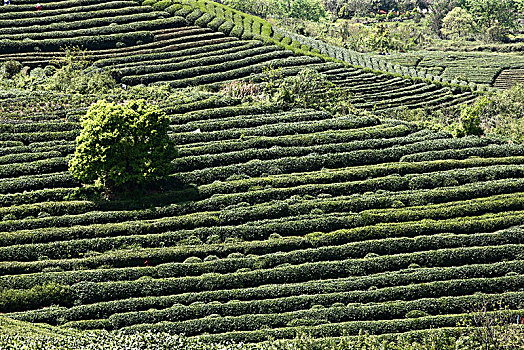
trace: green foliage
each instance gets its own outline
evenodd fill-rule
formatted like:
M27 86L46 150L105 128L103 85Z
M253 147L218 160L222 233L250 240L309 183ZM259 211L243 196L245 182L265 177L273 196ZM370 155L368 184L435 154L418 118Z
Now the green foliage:
M170 6L172 5L172 4L171 0L163 0L157 2L152 5L155 10L160 11L164 10Z
M274 0L225 0L224 4L233 8L240 11L263 17L267 17L276 15L280 15L279 9L278 9Z
M371 1L361 0L349 0L343 2L337 7L332 8L332 12L336 10L336 14L341 17L345 18L349 18L355 16L364 16L368 14L372 11L372 5L373 5Z
M454 136L462 137L468 135L497 135L511 142L523 143L524 139L523 127L524 123L524 108L522 102L524 98L524 90L522 85L517 84L513 88L486 95L480 96L474 103L460 107L456 107L442 111L426 109L411 110L403 109L399 109L392 115L396 118L409 121L416 122L425 127L437 130L445 130L451 132Z
M385 25L380 24L372 28L373 30L366 39L366 44L369 49L374 51L385 52L389 51L391 49L396 49L393 42L389 28Z
M420 310L411 310L406 314L406 318L414 318L425 317L429 316L428 313Z
M283 77L281 70L268 68L264 72L263 80L265 84L266 93L276 102L291 107L311 108L323 110L339 114L348 114L353 109L350 103L350 95L348 90L337 88L333 83L328 80L326 76L313 69L307 69L301 70L296 76ZM320 91L321 97L315 95L315 91Z
M0 67L0 77L3 79L10 79L12 78L21 71L22 67L21 63L20 62L11 60L11 61L4 62Z
M378 27L385 25L389 27L392 34L390 41L402 39L394 44L389 45L403 51L417 47L431 46L439 49L446 45L472 46L468 41L474 38L490 42L509 41L508 33L516 28L518 18L522 17L521 1L508 0L500 1L492 0L488 1L482 0L444 0L422 1L376 0L372 1L360 0L333 0L324 2L326 8L338 19L351 19L327 23L296 23L296 21L282 21L284 25L288 25L293 31L313 37L342 46L348 45L354 49L360 46L360 50L375 50L355 41L373 41ZM437 38L462 39L458 42L444 42L431 40ZM355 19L361 16L372 19L363 26L359 25L360 19ZM404 35L407 24L411 28L412 36ZM508 44L507 48L518 50L520 45ZM499 49L495 44L493 50Z
M474 118L479 118L487 133L493 133L512 141L520 143L524 143L524 85L518 84L508 90L505 90L484 96L476 101L473 105L465 109L469 115L474 115Z
M144 334L88 333L89 342L81 334L73 346L184 349L219 348L204 343L232 339L237 344L221 346L243 347L240 342L261 342L272 337L292 339L304 331L312 332L293 341L279 340L249 346L270 349L459 348L456 341L462 335L457 323L468 306L484 297L478 291L492 294L485 298L494 301L504 298L511 309L503 313L513 319L522 306L522 227L498 231L524 222L524 149L501 143L498 139L470 137L452 140L447 133L434 133L397 120L380 120L350 110L348 92L333 90L332 78L355 92L354 102L365 108L394 109L405 104L430 108L456 103L447 88L375 74L384 62L367 55L356 55L357 64L374 68L353 69L339 62L324 62L330 57L292 57L292 53L259 43L226 39L202 29L171 30L172 26L193 24L225 29L243 39L260 38L305 55L317 44L273 33L268 23L204 0L182 6L175 1L146 2L158 8L167 7L188 18L154 21L148 29L183 45L173 51L157 46L110 56L95 66L116 66L125 82L134 84L170 82L171 87L209 84L210 90L229 82L218 96L187 90L178 99L172 99L173 88L152 89L145 95L171 116L170 137L180 147L181 158L145 165L140 159L136 179L128 175L137 153L164 156L168 117L141 102L119 103L142 96L146 87L130 88L125 91L113 90L107 98L115 103L97 103L89 113L94 117L83 124L93 135L81 135L86 156L100 161L90 169L97 173L90 180L103 184L112 192L168 174L171 163L178 172L158 182L158 188L181 183L184 188L111 201L96 199L97 188L83 187L66 171L75 138L80 131L79 115L91 102L48 113L47 110L5 115L18 122L0 123L0 283L9 297L51 283L68 286L72 299L62 298L63 306L39 309L50 304L45 298L34 298L35 305L21 302L10 316L31 321L86 329L128 327L127 331L144 330ZM142 138L162 134L156 150L138 149L130 146L138 130ZM242 104L259 96L261 86L237 81L249 77L253 81L264 81L272 104ZM409 332L417 339L398 339L396 335L373 337L358 333L363 328L373 333ZM162 126L150 129L147 122L138 123L139 108L153 115ZM202 336L203 341L148 333L152 329ZM346 60L353 52L317 46L318 51ZM384 50L394 36L384 30L372 45ZM36 68L28 77L37 81L57 72ZM68 341L42 340L41 348L66 347ZM453 337L424 329L449 327ZM18 96L7 93L7 103L17 107ZM51 101L55 95L49 91L36 99ZM15 338L13 348L23 348L25 339ZM271 62L282 70L262 71ZM471 101L471 93L461 90L463 101ZM114 152L103 142L113 141L118 146ZM305 65L327 72L301 71ZM418 75L413 69L399 70L400 74ZM151 175L149 166L166 167ZM1 338L0 343L12 344L13 338ZM158 15L144 8L144 17ZM116 171L101 168L116 164ZM122 136L119 126L130 129ZM86 73L87 66L74 67Z
M1 317L0 326L4 326L0 335L0 341L6 348L34 350L45 348L51 350L75 350L80 348L85 349L116 350L138 349L149 350L175 349L186 350L274 350L278 349L297 350L351 350L355 349L382 350L404 350L408 349L425 350L477 350L487 345L477 334L478 329L471 326L465 326L459 332L449 329L421 330L399 335L380 336L370 335L362 330L357 336L349 337L316 339L304 331L298 331L288 340L272 340L256 344L247 344L228 342L219 344L200 339L162 333L143 333L127 334L123 332L109 332L105 331L77 332L46 326L35 326ZM493 349L505 349L504 344L517 347L521 344L519 339L512 339L507 336L522 336L522 331L518 327L509 325L504 328L492 326L481 327L481 332L490 332L489 345L494 344ZM486 318L489 322L495 318L488 314ZM10 327L17 331L9 331Z
M233 81L223 85L220 91L222 94L236 98L241 99L244 101L250 101L259 100L263 97L260 85L247 81Z
M434 0L428 4L429 14L427 18L428 24L434 34L441 35L442 21L446 16L455 6L455 1L443 0Z
M50 283L43 285L38 285L28 289L0 289L0 312L5 313L9 312L20 311L58 304L63 305L70 305L72 300L70 292L70 287L54 283Z
M116 83L109 71L92 67L89 62L89 56L86 50L83 50L77 47L74 47L65 49L65 57L53 63L59 66L59 69L55 70L53 75L46 80L44 87L47 89L71 93L92 94L101 94L106 93L115 88Z
M467 0L466 5L475 18L481 28L486 29L493 27L495 24L507 30L514 29L517 25L516 21L517 17L516 8L517 8L515 0Z
M384 11L389 13L387 14L377 14L375 18L379 18L383 19L387 18L391 18L398 14L393 11L399 11L402 13L411 11L417 7L425 4L415 0L337 0L334 1L326 1L326 9L333 13L333 14L343 18L351 18L355 16L372 16L379 11Z
M187 184L187 188L104 202L90 197L90 187L74 200L70 199L79 183L66 172L68 156L74 149L73 139L80 129L77 122L58 119L26 123L4 123L0 125L0 187L0 242L0 285L19 291L51 283L71 286L72 304L40 310L40 304L10 315L18 319L86 329L160 330L202 336L203 341L260 342L272 337L291 339L304 329L312 334L303 347L330 341L321 337L341 337L354 342L361 328L377 334L447 326L458 335L457 321L471 316L462 313L465 307L483 298L478 292L490 293L488 300L507 299L513 318L522 298L521 227L502 230L523 223L524 150L490 138L451 139L448 134L420 130L413 124L350 113L343 117L309 109L280 110L273 104L241 104L241 94L254 88L248 83L229 86L233 97L187 90L172 96L173 90L137 87L108 98L118 101L143 94L150 100L159 100L172 117L171 137L180 146L181 157L173 161L178 172L160 183ZM324 86L328 79L314 71L301 73L303 82L286 81L287 87L299 97L289 103L307 103L306 90ZM286 72L269 69L267 83L277 94ZM405 318L415 309L428 314L415 318ZM387 335L368 342L390 340ZM473 152L482 158L468 158Z
M110 191L124 187L132 186L155 180L171 173L172 169L171 161L176 155L174 145L167 135L170 119L156 107L148 104L141 100L128 102L126 105L122 105L100 101L92 105L82 121L82 130L77 139L77 147L74 156L69 163L71 173L83 183L99 183Z
M465 39L472 34L475 26L475 22L473 18L467 11L460 7L457 7L452 10L443 18L442 23L442 27L441 31L443 35L456 39Z
M263 0L259 1L249 0L226 0L225 4L240 11L250 13L258 16L267 17L273 16L280 17L288 17L307 20L318 21L326 15L323 4L320 0Z
M323 16L324 18L326 14L324 10L322 2L318 0L277 0L276 3L277 7L280 9L284 16L295 18L315 21L319 21Z
M469 105L464 107L461 112L460 119L460 128L457 132L457 136L478 135L483 135L484 131L481 125L482 110L485 105L489 103L486 97L482 97L473 105Z

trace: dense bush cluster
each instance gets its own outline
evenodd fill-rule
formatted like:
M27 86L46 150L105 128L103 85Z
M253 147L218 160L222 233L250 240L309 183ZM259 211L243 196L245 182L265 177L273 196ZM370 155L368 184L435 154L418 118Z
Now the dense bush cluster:
M74 177L85 183L100 183L107 191L122 190L129 186L139 185L157 180L171 173L172 169L171 161L177 154L173 143L168 136L167 132L170 121L166 114L156 107L146 104L144 100L135 101L133 100L124 105L120 105L100 101L90 107L86 115L82 120L82 130L76 141L76 149L74 155L69 164L69 170Z

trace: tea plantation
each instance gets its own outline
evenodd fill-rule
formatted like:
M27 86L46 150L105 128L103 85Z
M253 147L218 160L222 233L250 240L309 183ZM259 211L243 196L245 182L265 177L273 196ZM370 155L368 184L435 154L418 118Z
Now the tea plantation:
M524 57L520 54L509 54L478 52L451 52L423 51L425 52L395 53L388 56L379 56L380 58L403 66L421 69L427 69L437 75L451 79L460 79L465 80L479 84L489 85L498 88L508 88L517 83L524 83Z
M60 47L80 45L89 50L90 58L97 67L114 69L119 82L127 85L168 83L173 87L204 86L217 89L225 82L248 78L254 80L268 67L275 69L281 68L284 75L293 75L306 68L311 68L326 74L336 85L351 92L355 107L378 111L395 109L404 106L411 108L429 107L442 108L470 101L475 98L476 86L458 85L461 81L449 80L443 83L441 78L396 67L386 65L366 57L343 61L335 58L340 56L333 52L331 57L280 34L267 22L231 9L211 1L145 1L146 7L132 1L66 0L47 3L42 11L35 11L33 0L0 8L0 60L16 60L29 67L43 67L62 54Z
M35 330L51 344L46 330L55 325L59 339L70 336L68 328L99 331L101 342L114 330L122 342L139 343L152 332L160 332L174 345L181 333L200 342L260 343L273 339L292 339L301 334L324 340L356 337L363 332L375 335L415 334L445 331L458 333L466 325L478 326L473 311L504 318L507 323L517 323L524 315L524 146L491 137L454 138L449 134L383 116L397 108L431 107L436 109L471 102L482 92L472 86L443 82L438 79L367 69L330 57L275 32L269 23L209 1L169 1L137 3L130 1L71 0L46 2L38 12L34 0L21 0L0 8L0 59L18 61L32 69L47 66L64 45L82 45L90 50L90 62L99 68L111 68L125 88L102 98L116 102L142 98L164 110L171 120L169 135L179 149L172 174L147 190L137 190L109 200L75 180L68 170L83 114L101 96L42 91L1 91L0 112L0 308L6 328L19 327L20 321L49 324ZM215 92L225 83L244 79L258 83L270 67L289 77L308 67L325 74L339 89L350 91L354 108L342 115L308 108L292 108L273 101L248 101ZM132 86L151 83L151 88Z
M166 191L137 199L98 201L75 196L79 184L67 173L67 161L79 128L72 112L64 121L50 112L45 118L8 120L2 124L1 189L2 216L1 255L2 312L15 319L85 329L155 330L192 336L205 334L204 339L256 342L272 337L288 339L304 328L318 336L356 335L361 328L375 334L454 326L471 307L484 300L501 301L516 315L522 307L523 236L524 210L524 148L487 138L470 137L458 139L393 120L383 121L367 114L338 117L312 110L277 111L272 105L238 105L238 101L203 94L190 100L172 100L161 105L171 116L171 135L179 147L180 157L175 160L176 172L165 182ZM420 318L405 318L416 311Z

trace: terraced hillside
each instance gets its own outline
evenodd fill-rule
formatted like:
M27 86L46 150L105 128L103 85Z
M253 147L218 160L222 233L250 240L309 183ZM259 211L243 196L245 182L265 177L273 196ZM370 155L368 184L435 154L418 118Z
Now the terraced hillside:
M524 82L524 57L520 54L497 53L475 52L454 52L422 51L421 52L395 53L388 56L377 56L383 59L393 63L408 67L428 70L437 75L450 79L462 79L479 84L483 84L499 88L509 88L515 84Z
M41 12L35 9L36 0L31 0L0 8L0 32L3 36L0 42L0 60L17 60L30 67L43 67L60 55L59 47L79 45L88 49L92 60L97 67L115 69L119 82L127 85L146 84L170 84L173 88L203 85L216 89L226 82L242 79L256 80L266 67L281 68L284 75L292 75L305 68L313 68L327 74L331 80L352 93L354 104L358 107L378 111L394 109L404 106L409 108L426 107L442 108L472 101L476 96L468 86L452 87L433 81L399 75L383 74L360 68L353 68L291 39L274 32L269 23L227 8L211 1L190 2L174 1L146 1L144 7L132 1L64 0L45 3Z
M28 52L37 57L49 51L58 51L65 46L80 45L88 49L101 48L114 48L117 43L121 46L132 45L153 41L151 30L169 27L173 24L178 26L180 18L166 18L167 12L155 11L150 7L145 7L134 1L68 0L47 2L43 4L41 12L36 10L37 1L27 1L21 0L0 9L0 32L2 36L0 47L3 55L11 53L16 58L19 53Z
M503 69L498 75L495 79L493 86L499 88L506 89L510 88L516 84L524 84L524 69L520 68L521 69Z
M480 303L502 301L511 317L524 310L524 258L524 147L485 138L452 139L446 134L417 129L414 125L393 120L382 121L367 113L339 117L312 110L281 110L271 105L243 105L237 100L203 92L191 99L186 96L160 99L162 108L171 116L171 136L178 144L180 157L175 160L176 172L155 191L136 199L98 200L83 189L67 172L67 162L79 129L77 117L89 97L70 105L68 110L51 109L43 114L8 114L0 125L0 281L0 295L27 295L12 302L1 297L0 311L13 319L87 329L121 329L129 332L150 330L201 336L208 341L227 340L258 342L270 337L289 338L304 330L316 337L356 336L360 329L376 334L453 327ZM21 97L3 96L5 103L19 109ZM45 95L47 102L68 97Z

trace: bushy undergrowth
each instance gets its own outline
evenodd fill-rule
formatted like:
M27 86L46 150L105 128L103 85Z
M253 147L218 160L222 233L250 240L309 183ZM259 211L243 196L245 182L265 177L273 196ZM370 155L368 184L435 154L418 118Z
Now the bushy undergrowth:
M53 283L34 287L33 288L20 290L12 289L0 289L0 309L4 312L8 312L23 309L30 309L36 307L40 307L43 305L49 306L52 304L68 304L70 299L69 292L69 287Z
M515 141L520 143L524 143L524 85L518 84L509 90L503 90L491 95L486 96L476 101L473 108L477 109L481 124L487 132L493 133Z
M303 69L296 75L290 76L286 76L281 68L276 69L270 66L264 69L260 77L261 84L257 85L250 82L237 81L230 83L226 83L221 90L221 93L230 96L243 99L263 101L276 104L286 109L297 108L309 108L326 111L336 115L347 115L351 111L357 113L351 104L351 96L348 90L335 86L326 76L313 69Z
M117 85L115 80L110 71L106 69L97 68L91 65L87 51L77 47L67 47L64 51L64 56L51 62L44 68L35 68L31 70L27 67L23 67L18 61L8 61L0 65L0 75L1 79L0 86L4 88L21 88L31 90L49 90L69 93L92 94L102 94L107 93L115 89Z
M423 109L410 110L406 108L397 110L392 113L393 118L421 123L426 127L434 129L444 129L459 137L470 135L496 135L508 140L519 143L524 143L524 85L518 84L508 90L502 90L481 96L472 105L456 106L445 110Z
M273 340L256 344L232 343L217 344L204 341L198 338L188 338L183 336L149 332L130 334L103 331L79 332L75 336L50 333L38 333L24 332L14 333L8 332L0 333L0 349L10 350L15 349L35 350L39 349L54 350L159 350L307 350L437 350L521 349L524 344L523 332L522 327L516 326L494 327L488 328L468 326L463 328L459 331L447 329L421 331L400 335L373 336L363 333L358 336L329 339L315 339L305 334L300 334L293 340Z

